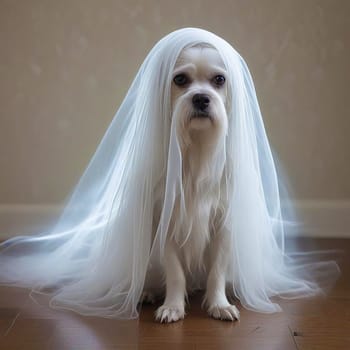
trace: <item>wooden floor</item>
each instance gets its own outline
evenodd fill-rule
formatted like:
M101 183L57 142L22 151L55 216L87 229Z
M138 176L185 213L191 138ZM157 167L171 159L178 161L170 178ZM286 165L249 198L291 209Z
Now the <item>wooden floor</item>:
M226 349L257 349L261 350L318 349L332 350L337 349L350 349L350 240L318 240L317 245L325 248L342 248L345 252L339 263L343 272L337 283L327 297L290 301L280 301L284 311L273 315L261 314L245 310L239 306L241 313L241 321L233 323L218 321L209 318L200 307L201 298L198 296L191 299L185 320L173 324L163 325L154 322L153 315L156 306L147 305L143 307L140 319L131 321L120 321L79 316L69 312L58 312L33 303L26 290L0 287L0 350L16 349L37 350L45 349L84 350L101 349L105 350L114 349L167 349L199 349L203 350Z

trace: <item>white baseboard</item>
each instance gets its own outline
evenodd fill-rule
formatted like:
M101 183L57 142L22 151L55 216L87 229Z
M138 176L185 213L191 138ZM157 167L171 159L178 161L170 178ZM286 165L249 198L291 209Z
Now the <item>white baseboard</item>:
M29 204L2 204L0 207L0 240L7 239L19 235L32 235L38 233L46 232L55 222L58 218L62 208L61 206L48 204L43 205Z
M294 202L294 204L300 223L300 236L311 237L320 237L325 238L329 237L336 238L350 238L350 200L327 200L323 201L307 200L299 200ZM63 208L58 205L34 205L30 204L26 205L6 205L4 204L0 206L0 240L8 239L17 235L21 235L25 234L29 235L47 231L55 222Z
M320 201L312 200L298 200L293 203L294 206L298 215L298 220L302 223L301 235L306 237L339 238L350 238L350 200L324 200Z

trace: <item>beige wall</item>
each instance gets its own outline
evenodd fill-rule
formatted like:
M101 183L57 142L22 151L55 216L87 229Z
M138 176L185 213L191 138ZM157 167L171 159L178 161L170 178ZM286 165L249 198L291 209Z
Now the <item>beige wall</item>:
M155 42L170 31L185 26L199 26L212 31L227 39L246 59L253 75L270 140L286 168L298 199L325 200L350 198L350 184L349 149L350 145L349 84L350 0L309 0L201 1L179 0L168 1L46 0L0 0L0 204L32 204L59 203L64 199L78 179L112 118L140 64Z

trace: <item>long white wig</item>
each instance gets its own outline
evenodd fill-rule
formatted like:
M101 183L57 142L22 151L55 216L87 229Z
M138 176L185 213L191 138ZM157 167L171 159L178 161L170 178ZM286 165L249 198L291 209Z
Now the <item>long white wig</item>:
M272 296L302 296L316 294L318 285L301 273L316 266L305 265L305 259L285 252L285 222L281 213L279 181L263 123L251 75L242 57L223 39L205 30L186 28L171 33L157 43L143 62L126 96L83 175L74 190L59 220L50 232L35 236L23 236L8 240L0 246L0 283L31 288L33 292L50 294L50 306L70 309L83 314L119 318L134 318L138 316L138 306L151 260L153 266L161 263L166 237L176 198L180 199L182 215L186 215L186 204L183 198L182 171L182 156L172 117L170 94L173 70L180 52L187 47L204 44L217 48L227 71L228 96L227 109L228 121L224 157L216 166L223 167L222 193L227 203L221 223L231 233L230 264L226 278L235 295L246 308L264 312L279 311L279 306L270 300ZM161 207L161 218L155 218L153 214L156 203Z

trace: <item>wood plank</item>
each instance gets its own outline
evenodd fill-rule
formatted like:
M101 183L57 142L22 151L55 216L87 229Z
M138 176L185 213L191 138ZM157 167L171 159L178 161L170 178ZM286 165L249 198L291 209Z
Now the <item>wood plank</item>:
M343 253L336 255L343 273L327 296L293 300L278 299L284 312L268 315L248 311L237 304L241 312L241 322L224 322L211 319L201 307L202 296L200 293L191 297L185 320L170 325L162 325L154 321L154 311L158 305L144 305L139 320L122 321L92 317L85 317L69 312L56 310L34 303L29 297L27 290L16 288L0 287L0 349L19 349L38 350L45 349L56 350L65 349L103 350L122 349L129 350L134 349L155 350L160 349L175 350L179 349L190 350L238 349L281 350L305 349L310 350L350 349L350 240L334 240L324 239L320 240L303 240L300 245L317 249L329 249L336 248Z

